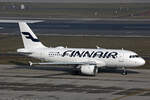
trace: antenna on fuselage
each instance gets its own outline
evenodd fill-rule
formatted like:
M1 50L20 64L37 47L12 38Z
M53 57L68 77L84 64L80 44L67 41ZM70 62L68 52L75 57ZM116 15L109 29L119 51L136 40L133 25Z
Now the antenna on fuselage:
M96 48L99 49L100 49L100 47L96 45Z

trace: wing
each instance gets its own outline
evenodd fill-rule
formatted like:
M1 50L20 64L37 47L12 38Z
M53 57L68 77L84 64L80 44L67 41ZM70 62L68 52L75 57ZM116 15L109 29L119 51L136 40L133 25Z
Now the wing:
M30 60L29 63L30 66L35 65L80 65L89 64L96 65L96 63L94 62L50 62L36 63L32 63Z
M50 62L36 63L32 63L30 60L29 63L30 66L35 65L83 65L87 64L92 65L96 65L97 67L101 67L105 66L105 63L103 62L95 62L91 61L85 62Z

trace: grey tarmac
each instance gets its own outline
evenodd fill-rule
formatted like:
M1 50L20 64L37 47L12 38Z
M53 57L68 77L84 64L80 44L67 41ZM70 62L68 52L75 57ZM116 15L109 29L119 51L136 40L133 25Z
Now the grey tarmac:
M121 70L107 69L102 69L96 77L87 76L79 75L74 75L72 72L72 67L70 66L51 66L47 65L41 66L37 65L32 67L30 67L26 65L0 65L0 99L3 100L149 100L150 98L150 70L132 69L128 69L128 75L124 76L123 77L120 73Z
M40 2L51 3L149 3L150 1L148 0L0 0L0 2L29 2L36 3Z

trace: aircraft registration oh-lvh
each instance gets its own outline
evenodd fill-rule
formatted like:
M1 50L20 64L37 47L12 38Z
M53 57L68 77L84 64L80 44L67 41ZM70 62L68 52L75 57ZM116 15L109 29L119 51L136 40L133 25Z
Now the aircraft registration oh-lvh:
M65 48L60 46L55 48L49 47L44 46L39 40L30 28L25 22L19 22L20 32L21 30L21 35L23 40L24 48L19 49L16 51L27 56L31 57L44 60L48 62L39 63L35 63L29 62L30 66L31 66L34 64L39 64L44 65L42 64L59 65L74 65L76 69L80 70L81 74L90 75L96 75L98 72L98 68L109 66L110 67L116 67L123 68L123 70L122 74L125 75L127 74L126 68L129 67L134 67L141 66L145 64L145 60L139 56L135 52L127 50L117 49L105 49L101 48L93 49L75 48Z

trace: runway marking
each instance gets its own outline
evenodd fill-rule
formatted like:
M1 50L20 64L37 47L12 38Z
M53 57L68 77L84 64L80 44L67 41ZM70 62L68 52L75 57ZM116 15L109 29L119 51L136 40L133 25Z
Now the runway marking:
M43 20L8 20L2 19L4 20L0 20L0 23L17 23L21 21L22 22L23 21L29 23L34 23L43 22Z

